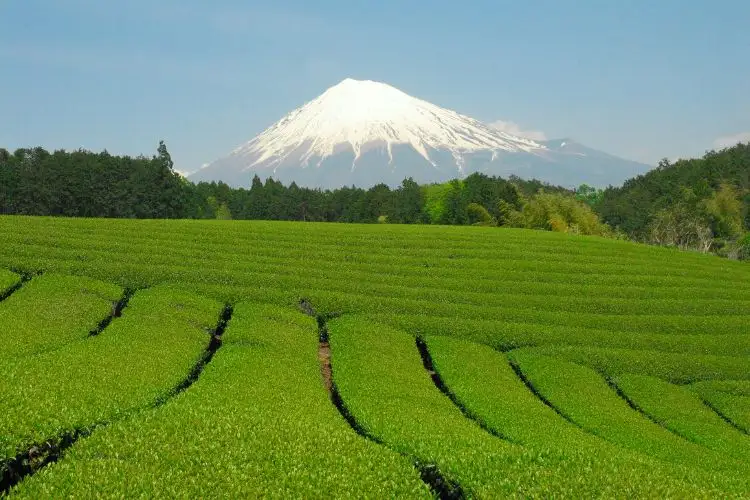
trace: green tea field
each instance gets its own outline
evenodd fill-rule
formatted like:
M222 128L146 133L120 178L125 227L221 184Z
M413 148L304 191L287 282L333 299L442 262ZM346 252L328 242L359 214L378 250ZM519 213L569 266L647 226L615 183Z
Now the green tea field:
M485 227L329 224L292 222L87 219L4 216L0 222L0 495L12 498L249 498L356 498L651 497L703 498L750 497L750 265L717 257L600 238L539 231Z

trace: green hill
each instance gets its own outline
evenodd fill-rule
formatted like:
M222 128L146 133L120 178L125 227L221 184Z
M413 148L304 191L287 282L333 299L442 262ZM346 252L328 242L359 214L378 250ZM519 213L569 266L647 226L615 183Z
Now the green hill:
M470 226L370 225L245 221L80 219L0 216L0 332L7 341L0 344L0 489L18 497L385 497L705 497L750 496L750 441L743 405L750 382L750 266L713 256L610 239L544 231Z
M673 163L663 160L656 169L627 181L620 187L606 189L595 206L604 223L622 231L635 240L704 251L710 250L736 258L750 258L750 240L746 236L750 226L750 144L740 144L720 151L710 151L702 158L680 160Z

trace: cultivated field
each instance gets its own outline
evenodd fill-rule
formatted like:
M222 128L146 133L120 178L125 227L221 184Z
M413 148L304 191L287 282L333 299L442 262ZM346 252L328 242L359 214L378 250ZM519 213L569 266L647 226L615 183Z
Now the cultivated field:
M0 217L0 492L19 498L66 497L444 497L750 497L750 264L611 240L532 231L490 228L215 221L147 221Z

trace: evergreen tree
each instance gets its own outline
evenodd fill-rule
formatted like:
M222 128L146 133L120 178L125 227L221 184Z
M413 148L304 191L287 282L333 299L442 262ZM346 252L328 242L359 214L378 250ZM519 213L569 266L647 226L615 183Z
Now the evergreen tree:
M424 194L422 188L410 177L403 181L401 185L394 194L394 201L392 209L393 210L391 219L401 223L412 224L424 222L425 218L423 213L424 205Z

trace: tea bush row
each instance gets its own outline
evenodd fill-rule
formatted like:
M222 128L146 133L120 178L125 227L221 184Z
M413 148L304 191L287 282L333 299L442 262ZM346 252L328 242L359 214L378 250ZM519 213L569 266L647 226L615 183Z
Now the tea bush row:
M214 301L166 288L156 288L135 293L126 311L97 336L73 340L53 351L45 352L32 357L6 360L0 365L0 464L35 445L59 439L76 431L86 431L99 424L121 418L135 410L155 404L171 395L204 356L211 337L210 332L216 325L223 306Z
M627 491L641 495L657 492L678 492L690 496L705 496L712 491L724 491L731 487L720 477L715 484L706 483L701 471L694 474L702 479L691 482L681 474L669 475L637 466L629 467L623 475L613 475L614 463L598 463L593 456L588 461L584 453L571 460L576 451L562 457L552 444L548 447L521 446L493 436L465 417L453 403L436 389L423 365L412 336L354 316L341 318L329 323L333 356L333 373L343 400L365 432L394 449L411 456L421 463L437 465L444 475L456 482L468 493L487 498L509 495L526 496L610 496ZM632 482L631 473L640 480Z
M698 396L687 387L679 386L648 376L627 374L617 377L614 381L624 395L652 419L681 437L728 456L745 462L750 455L750 437L739 432L730 426L714 411L704 404Z
M83 277L75 277L51 274L41 276L36 276L0 303L0 322L2 330L2 341L0 345L0 362L7 359L40 354L54 350L74 341L84 339L104 320L113 313L114 304L120 300L124 292L118 286Z
M430 492L411 463L398 454L359 437L338 414L321 383L317 357L318 335L316 321L296 311L265 305L237 304L219 349L194 385L159 408L144 411L96 432L77 443L61 461L23 482L16 492L19 498L62 497L184 497L197 498L256 497L271 498L372 497L429 498Z
M2 269L0 267L0 298L5 298L21 281L21 277L15 273L8 270Z
M717 486L738 492L747 492L750 487L750 465L746 461L734 459L681 438L634 409L610 387L602 376L590 368L566 361L529 352L515 351L511 353L511 360L518 364L520 370L536 391L556 408L567 418L585 430L624 448L647 454L662 461L713 472L712 479Z
M686 487L686 483L694 485L711 483L710 474L699 468L692 469L655 460L642 453L619 446L584 430L554 411L532 392L511 367L505 355L485 346L449 337L429 336L426 340L437 374L462 406L479 421L493 432L530 448L547 451L579 466L582 475L609 478L614 488L609 495L649 496L659 491L676 491Z

